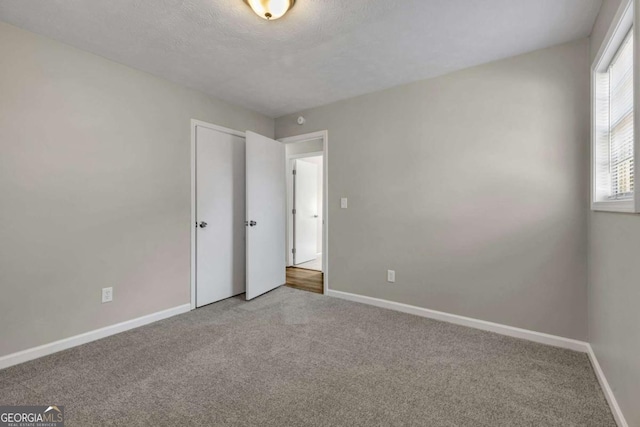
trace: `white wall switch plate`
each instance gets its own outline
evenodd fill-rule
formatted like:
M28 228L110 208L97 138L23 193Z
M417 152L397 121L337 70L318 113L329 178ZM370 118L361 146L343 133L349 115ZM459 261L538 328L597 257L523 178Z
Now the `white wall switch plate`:
M346 197L342 197L340 202L341 204L341 208L343 209L347 209L348 207L348 201Z
M111 287L107 287L109 288L102 288L102 303L104 303L111 302L113 299L113 288Z
M393 270L388 270L387 273L387 281L391 283L394 283L395 281L395 271Z

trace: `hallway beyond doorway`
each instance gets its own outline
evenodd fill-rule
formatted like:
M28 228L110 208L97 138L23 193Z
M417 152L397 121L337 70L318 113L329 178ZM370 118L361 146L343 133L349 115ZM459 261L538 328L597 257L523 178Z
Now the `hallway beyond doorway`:
M306 269L321 271L322 271L322 254L319 254L315 260L313 260L303 263L295 265L295 267Z

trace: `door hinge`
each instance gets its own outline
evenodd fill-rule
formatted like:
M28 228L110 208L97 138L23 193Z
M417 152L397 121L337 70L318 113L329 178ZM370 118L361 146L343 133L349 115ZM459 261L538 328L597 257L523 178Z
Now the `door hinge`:
M295 215L297 211L295 210L297 209L292 209L292 214L294 214Z
M293 255L294 254L296 253L296 249L294 247L292 250Z
M296 171L295 168L292 172L293 175L296 175Z

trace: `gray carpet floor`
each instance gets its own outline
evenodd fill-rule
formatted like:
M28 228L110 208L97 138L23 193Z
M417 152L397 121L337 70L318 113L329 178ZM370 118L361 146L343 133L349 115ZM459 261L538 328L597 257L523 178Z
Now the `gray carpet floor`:
M616 426L586 355L517 339L288 288L279 288L253 301L234 298L134 330L0 371L0 404L65 405L66 426L490 426Z

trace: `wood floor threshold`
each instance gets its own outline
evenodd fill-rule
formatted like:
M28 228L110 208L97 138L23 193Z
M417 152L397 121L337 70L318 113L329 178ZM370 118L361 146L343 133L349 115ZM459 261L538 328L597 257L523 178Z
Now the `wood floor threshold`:
M288 267L286 271L286 285L293 288L316 293L323 294L323 273L316 270L307 269L296 267Z
M323 273L321 272L323 271L310 268L295 266L291 266L293 267L287 267L287 269L293 269L310 271L318 273Z

